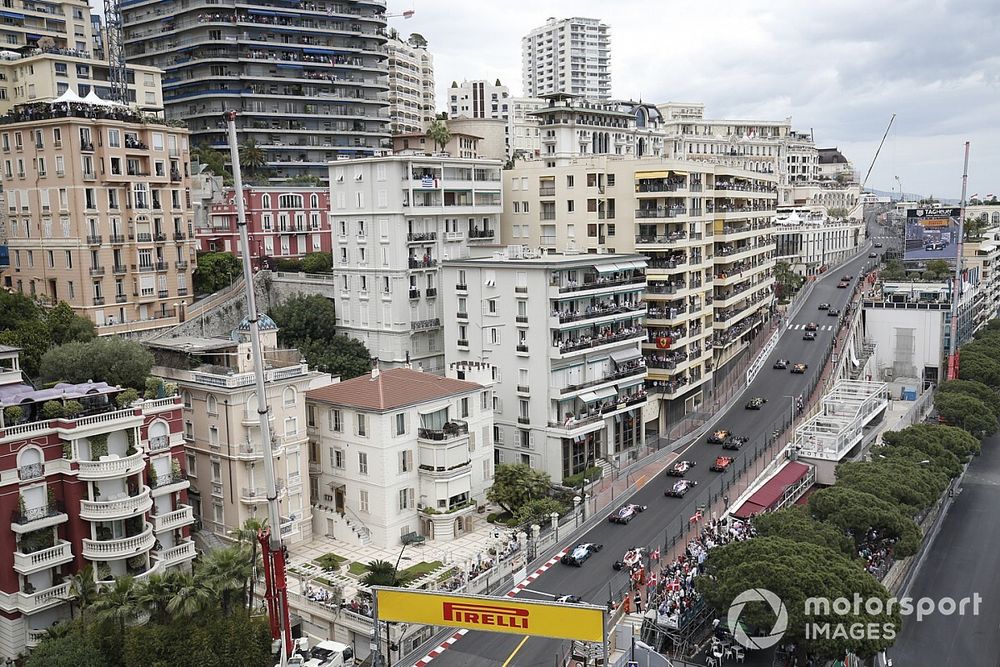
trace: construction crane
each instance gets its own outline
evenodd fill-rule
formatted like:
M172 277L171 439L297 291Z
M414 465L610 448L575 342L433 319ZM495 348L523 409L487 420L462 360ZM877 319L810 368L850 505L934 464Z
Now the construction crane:
M129 105L127 72L124 49L123 24L121 10L121 0L104 0L105 36L105 45L109 67L109 81L111 93L111 99L124 105Z
M966 141L964 147L964 164L961 195L960 212L958 222L956 249L956 259L952 290L949 352L947 372L947 380L958 380L960 355L958 340L958 322L960 311L960 301L965 279L963 267L964 260L963 253L964 219L966 214L967 200L967 191L970 143Z
M292 641L287 594L286 568L287 550L281 539L280 518L268 406L265 390L264 364L251 264L248 234L236 129L237 111L227 111L224 115L227 128L237 211L237 225L239 232L245 287L256 388L259 431L261 438L268 516L268 523L257 535L261 546L265 584L265 596L272 639L279 641L280 665L284 666L292 652Z

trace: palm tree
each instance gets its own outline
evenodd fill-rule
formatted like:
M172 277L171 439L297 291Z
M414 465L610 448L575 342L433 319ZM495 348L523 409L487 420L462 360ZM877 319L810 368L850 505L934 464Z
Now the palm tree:
M177 590L175 581L169 574L153 573L138 587L137 597L140 607L159 623L166 623L169 618L167 607Z
M103 590L100 596L91 606L96 620L101 623L110 623L116 625L118 631L124 634L126 627L135 624L140 621L143 615L143 609L139 602L138 595L139 589L131 575L115 578L114 584Z
M366 571L360 582L366 586L387 586L396 587L401 586L403 582L399 576L395 567L391 562L383 560L375 560L365 565Z
M78 573L70 577L70 595L73 600L71 603L71 619L72 617L73 606L77 606L82 610L86 609L97 599L99 592L96 580L94 569L92 565L87 565Z
M267 158L266 152L253 139L249 139L239 146L239 158L241 167L247 171L249 175L255 175L259 172L266 166Z
M172 578L172 582L175 592L166 607L168 613L185 617L191 617L196 615L212 606L216 601L211 590L205 586L203 581L190 573L179 571L173 571L167 574Z
M435 120L427 127L426 136L433 141L436 147L443 151L451 139L451 134L444 122L440 120Z
M203 583L222 603L223 613L229 615L235 594L244 592L247 580L251 577L252 569L249 557L249 550L242 544L215 550L207 554L202 564L197 572L197 576ZM247 601L244 595L240 603L245 607Z
M251 569L250 574L244 586L244 596L248 601L248 608L252 611L254 609L255 585L260 576L261 567L258 563L258 535L267 525L267 519L260 520L254 517L246 519L239 529L230 531L230 536L236 539L241 544L249 544L251 553L250 559Z

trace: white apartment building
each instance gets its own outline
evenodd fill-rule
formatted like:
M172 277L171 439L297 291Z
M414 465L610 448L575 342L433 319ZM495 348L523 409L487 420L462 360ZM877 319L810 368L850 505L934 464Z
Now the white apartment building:
M449 128L453 128L453 119L497 120L502 122L502 128L504 135L504 159L510 154L510 133L511 101L508 86L502 85L498 78L493 84L485 80L463 80L461 84L453 81L449 91ZM480 135L478 130L469 126L455 125L454 127ZM491 158L494 154L487 153Z
M611 98L610 38L608 25L597 19L577 17L562 19L552 17L547 20L546 24L532 30L522 38L522 93L528 97L540 97L545 94L562 92L594 99L607 99Z
M177 384L183 399L183 428L192 507L203 528L226 539L249 518L265 519L267 515L263 449L258 419L258 400L249 337L249 325L245 320L230 339L182 337L156 339L147 343L157 361L151 373ZM297 350L278 348L276 324L263 313L260 320L272 445L281 516L281 533L286 543L309 542L312 533L305 402L303 398L308 390L332 383L330 375L310 370Z
M791 270L802 276L813 276L821 274L827 267L841 263L854 254L866 238L864 221L848 218L831 218L823 214L806 209L779 212L774 221L775 226L774 233L776 252L776 261L787 262Z
M645 387L646 371L640 347L647 334L642 324L646 306L643 302L645 258L637 255L586 254L537 254L512 247L489 258L448 261L444 266L446 353L449 364L479 362L496 367L494 443L497 463L524 463L550 474L556 482L594 467L621 466L631 459L644 441L642 412L647 402Z
M476 529L478 509L485 505L485 493L493 478L493 424L492 371L486 364L452 363L447 378L402 367L381 371L376 366L370 374L308 392L306 399L310 435L310 459L314 472L314 531L338 539L392 550L407 542L413 533L435 540L449 540Z
M516 97L510 99L509 127L507 133L510 139L510 147L511 155L526 158L541 157L541 136L540 125L541 119L533 113L547 104L542 98Z
M433 56L426 48L403 40L399 34L392 30L387 46L388 52L388 90L390 128L393 134L425 131L436 115Z
M388 157L335 162L330 164L331 211L334 251L334 279L338 290L337 307L338 325L344 334L360 339L385 367L402 366L409 359L415 367L443 375L445 364L439 272L440 261L467 257L471 246L495 243L502 206L501 163L495 160L465 159L420 155L398 155Z
M504 174L506 208L501 219L501 242L553 251L640 253L647 258L645 299L648 303L645 351L650 393L661 399L648 407L646 422L658 422L660 431L694 410L712 393L713 382L727 372L727 364L742 352L770 318L773 299L775 176L710 162L656 158L624 159L613 156L595 156L568 161L566 165L550 166L543 160L519 162Z

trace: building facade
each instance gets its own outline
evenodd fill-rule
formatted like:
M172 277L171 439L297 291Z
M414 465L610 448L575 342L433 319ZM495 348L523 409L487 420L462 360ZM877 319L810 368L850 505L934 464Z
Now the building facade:
M53 303L62 300L96 324L99 336L175 325L192 299L191 276L195 262L193 231L188 197L190 189L188 131L151 116L124 109L105 111L86 105L74 105L68 113L52 107L8 114L0 122L0 158L2 162L11 264L3 275L6 286Z
M406 368L387 369L308 392L306 399L309 418L310 460L316 473L313 485L314 531L336 538L393 550L415 533L428 539L446 541L474 530L483 521L476 509L486 504L485 494L493 479L493 425L492 370L484 364L455 364L446 378ZM458 372L470 380L455 379Z
M90 6L87 0L56 0L51 2L38 3L30 2L11 3L0 29L5 50L19 51L25 47L37 47L51 39L51 48L81 52L88 52L93 44Z
M864 222L850 218L833 218L807 209L780 212L776 217L774 230L776 261L788 263L791 270L802 276L816 276L825 271L827 267L839 264L856 253L866 238Z
M541 98L515 97L510 100L510 106L509 127L506 133L510 139L510 149L511 155L523 158L537 158L541 156L541 136L540 125L541 119L534 113L548 103Z
M608 25L597 19L574 17L565 19L548 18L546 24L530 31L522 40L522 92L525 97L538 97L551 93L565 93L600 100L609 99L611 95L611 81L610 30Z
M445 360L439 270L440 261L468 256L470 247L496 243L502 204L501 166L498 161L409 155L387 157L330 164L331 212L334 240L334 280L339 293L336 304L339 331L364 342L386 369L412 362L415 368L444 374Z
M454 81L449 89L449 127L471 132L491 139L497 128L503 132L503 142L504 154L497 159L506 159L510 154L511 149L510 138L510 121L512 109L509 89L498 80L494 83L484 80L464 81L460 84ZM494 129L487 124L485 129L464 124L455 124L453 119L464 120L479 120L502 121ZM490 157L495 157L491 150Z
M239 144L253 142L263 150L270 179L279 181L298 176L327 177L327 163L342 157L369 156L388 148L388 58L384 0L352 0L335 4L328 2L293 4L269 2L247 8L226 8L211 0L141 0L122 5L127 60L164 69L164 101L167 118L187 121L195 144L224 149L228 144L222 113L231 109L240 112L237 122Z
M392 134L425 131L436 115L433 56L424 46L418 46L402 39L398 33L392 32L386 46L388 50L388 92L390 127Z
M647 402L645 387L646 371L640 347L646 336L643 320L647 306L643 303L645 258L635 255L522 253L507 251L493 257L446 262L444 273L447 362L479 362L497 367L494 438L497 463L524 463L550 474L555 482L585 472L588 468L620 466L633 459L644 441L642 411Z
M99 582L110 584L113 577L129 575L140 579L178 567L189 568L196 551L189 535L194 518L187 496L188 483L183 450L180 397L172 396L126 404L120 400L122 389L100 382L61 384L40 391L22 382L17 349L0 346L0 438L4 453L0 460L0 503L11 520L4 534L0 578L0 655L12 660L38 643L54 623L72 618L69 577L92 565Z
M231 339L182 337L157 339L148 344L157 361L152 373L178 385L182 398L183 437L194 512L204 529L226 539L249 518L265 519L267 515L263 452L258 417L258 403L249 337L249 324L244 321ZM304 395L309 389L331 383L330 375L311 371L297 350L278 348L276 325L264 314L260 322L275 473L281 513L281 534L286 543L309 542L312 530Z
M329 192L328 188L286 186L264 187L244 187L244 201L251 260L254 268L269 268L273 260L301 258L312 252L332 253L332 239L329 221ZM222 192L221 202L208 204L207 226L195 226L197 246L201 252L229 252L241 257L241 252L234 191L230 188Z

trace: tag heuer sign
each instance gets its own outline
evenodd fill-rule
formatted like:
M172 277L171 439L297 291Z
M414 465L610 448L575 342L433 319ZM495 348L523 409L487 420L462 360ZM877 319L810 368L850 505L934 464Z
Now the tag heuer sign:
M951 217L958 218L961 214L961 208L923 208L919 209L908 209L907 216L911 218L932 218Z

